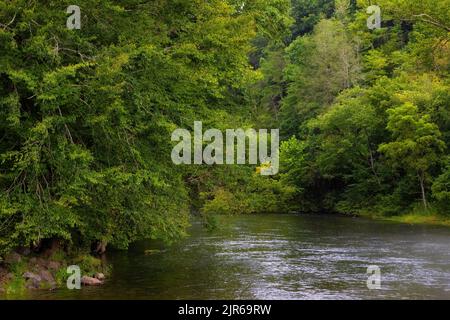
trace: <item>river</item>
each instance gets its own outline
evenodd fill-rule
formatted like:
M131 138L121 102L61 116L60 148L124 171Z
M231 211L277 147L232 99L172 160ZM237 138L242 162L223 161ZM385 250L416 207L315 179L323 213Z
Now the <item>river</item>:
M126 251L109 252L106 259L113 265L111 275L104 285L99 287L85 287L79 290L36 291L29 298L37 299L450 299L450 229L442 227L418 226L389 222L347 217L324 215L303 215L284 214L280 215L246 215L221 217L221 227L213 231L204 230L199 221L194 221L189 231L190 236L170 246L154 241L139 242ZM370 264L378 266L381 274L380 289L367 289L367 268ZM160 249L161 252L147 255L143 252L149 249Z

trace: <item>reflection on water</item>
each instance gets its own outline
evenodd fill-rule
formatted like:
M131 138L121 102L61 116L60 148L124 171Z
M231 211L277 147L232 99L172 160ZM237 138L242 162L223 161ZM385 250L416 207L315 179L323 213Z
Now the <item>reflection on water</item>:
M415 226L353 218L331 216L281 215L222 216L222 229L211 232L204 230L199 223L194 221L188 238L168 247L155 242L138 243L127 252L108 253L108 259L113 265L112 275L104 286L71 291L65 289L52 292L36 292L29 298L46 299L356 299L405 298L416 299L443 298L450 299L450 228ZM381 290L369 290L366 285L367 277L366 270L369 265L378 265L381 269ZM164 252L152 255L144 255L144 249L165 248Z

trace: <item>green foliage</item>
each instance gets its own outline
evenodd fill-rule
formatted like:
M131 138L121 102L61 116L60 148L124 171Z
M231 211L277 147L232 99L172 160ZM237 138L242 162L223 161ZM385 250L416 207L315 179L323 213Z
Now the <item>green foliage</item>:
M447 159L447 165L444 169L442 173L437 177L432 186L433 196L437 201L436 205L438 210L441 214L450 215L450 159Z
M450 141L450 89L449 0L412 2L405 0L380 0L384 22L382 29L370 31L366 26L366 1L253 0L244 2L235 0L177 0L143 1L78 0L82 13L82 30L67 30L65 9L71 2L11 0L0 4L0 255L20 246L38 246L46 239L61 239L67 247L87 248L99 242L123 249L138 239L162 239L168 241L184 236L190 209L200 210L210 225L215 225L213 215L297 210L357 213L373 209L387 215L396 215L415 208L420 197L427 210L435 206L442 214L450 211L448 149ZM281 151L281 174L274 177L262 177L250 166L175 167L170 158L170 134L177 127L191 128L194 120L202 120L205 126L218 128L281 127L283 139Z
M347 1L335 2L335 18L317 21L311 35L298 36L286 50L284 80L288 89L281 102L280 121L284 139L281 150L281 178L284 184L295 185L297 192L295 196L298 209L304 211L337 211L347 213L362 213L375 212L390 216L414 211L416 215L424 214L436 207L441 215L449 211L448 184L448 166L445 161L449 144L449 62L447 14L448 1L425 1L418 5L409 1L380 1L384 23L382 29L370 31L366 26L366 1L358 1L355 8ZM354 65L354 75L349 77L342 67ZM422 210L416 209L420 198Z
M82 254L81 254L73 259L73 263L80 267L81 274L84 275L91 275L91 276L97 272L102 271L103 269L102 265L102 261L99 259L90 255Z
M331 18L334 12L334 0L293 0L292 2L293 6L292 10L292 14L295 19L295 23L292 29L292 33L293 37L301 36L305 34L313 31L315 25L323 18Z
M293 41L286 51L289 62L286 67L285 74L288 84L287 95L283 101L280 114L282 135L285 137L297 134L299 127L322 112L324 108L332 103L339 92L357 83L359 79L360 65L358 54L352 41L348 36L342 22L334 20L321 20L316 26L312 35L300 37ZM300 133L305 133L300 129Z
M428 206L424 189L424 185L429 179L429 170L438 163L441 154L445 147L445 143L440 138L441 134L436 124L430 122L430 117L427 115L420 115L416 106L410 103L406 103L402 105L388 110L389 118L387 126L388 130L392 132L394 141L379 145L379 151L385 154L391 160L394 167L400 165L406 171L410 170L418 176L422 192L422 197L425 207Z
M77 2L82 12L81 30L66 29L66 9L70 2L12 0L0 4L0 255L18 246L39 245L44 239L59 238L69 245L87 248L98 241L119 248L126 248L131 242L141 239L157 238L169 241L184 235L188 220L191 191L185 181L195 175L190 168L175 167L170 160L170 134L175 128L192 126L194 119L215 127L230 127L249 113L240 106L247 101L244 95L249 83L258 77L248 62L255 36L265 37L275 44L285 36L291 21L288 14L290 5L288 0L257 0L247 2L243 11L235 1L137 1L81 0Z
M26 270L26 264L22 261L13 263L10 267L10 270L12 274L12 277L6 285L6 297L13 299L18 297L22 297L25 293L25 279L23 278L23 274Z
M65 285L70 275L71 274L67 273L67 267L63 267L57 270L54 276L55 281L57 285L61 287Z
M203 214L226 214L239 213L239 207L236 199L234 195L230 192L222 188L218 188L218 189L214 191L212 195L205 195L203 197L212 196L212 199L206 201L202 208Z
M220 184L212 187L211 191L201 191L201 213L205 216L229 214L271 213L290 211L290 201L295 193L295 188L289 184L285 185L279 179L268 176L262 176L256 171L252 172L252 168L244 166L240 168L223 169L225 171L217 170L214 174ZM206 186L202 186L207 190L211 190Z

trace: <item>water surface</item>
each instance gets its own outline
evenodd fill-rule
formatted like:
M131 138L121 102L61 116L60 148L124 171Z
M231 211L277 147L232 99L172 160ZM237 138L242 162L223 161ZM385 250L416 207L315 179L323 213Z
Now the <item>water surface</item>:
M86 287L79 290L60 289L52 292L42 291L33 293L31 298L40 299L407 299L450 299L450 228L419 226L346 217L332 216L286 215L248 215L221 217L221 228L212 232L204 229L198 221L194 221L189 231L190 237L170 246L150 241L138 243L125 252L108 252L107 259L113 266L112 275L102 287ZM378 265L381 271L381 290L371 290L367 289L367 269L368 265ZM163 249L161 253L147 255L143 252L148 249Z

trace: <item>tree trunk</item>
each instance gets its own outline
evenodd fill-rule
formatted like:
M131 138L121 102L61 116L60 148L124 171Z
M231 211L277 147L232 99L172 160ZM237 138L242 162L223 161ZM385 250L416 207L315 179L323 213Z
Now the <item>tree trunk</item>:
M375 169L375 163L374 165L375 160L374 159L372 150L370 146L370 142L368 142L368 148L370 159L370 166L373 173L377 181L377 183L380 187L381 186L381 182L379 177Z
M424 184L424 173L422 172L418 174L419 179L420 183L422 197L422 201L425 209L427 209L428 208L426 196Z
M107 242L105 241L97 241L96 246L94 250L95 253L101 255L105 253L106 251Z

